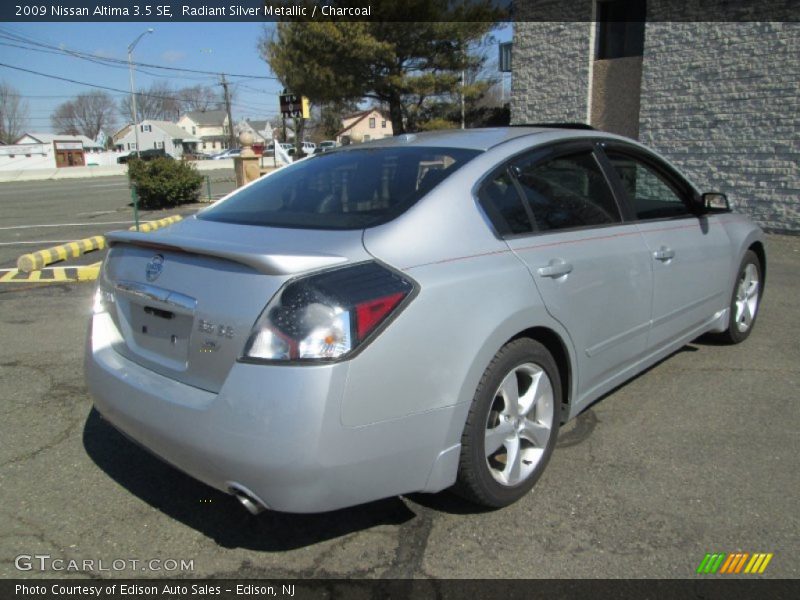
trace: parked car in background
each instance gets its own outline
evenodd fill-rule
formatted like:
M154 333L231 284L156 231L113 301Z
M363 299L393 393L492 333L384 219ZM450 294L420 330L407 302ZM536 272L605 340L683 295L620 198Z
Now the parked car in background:
M152 148L150 149L142 150L138 155L141 160L146 161L152 160L156 158L174 158L163 150L165 149L156 149ZM117 162L119 164L126 164L129 160L137 158L137 152L133 151L127 155L118 157Z
M211 156L210 157L211 160L218 160L237 157L241 155L241 148L232 148Z
M302 147L303 151L307 154L313 154L315 149L317 147L315 143L307 141L303 141L305 142L302 142Z
M322 149L323 152L328 151L335 149L338 145L336 141L332 140L326 140L319 143L318 147Z
M742 342L753 332L764 287L766 263L763 232L746 217L732 211L723 193L702 193L664 158L631 139L600 132L565 128L513 127L407 134L328 152L277 170L177 224L149 233L123 231L106 234L111 247L100 272L86 350L86 379L97 410L116 427L166 461L215 488L235 495L249 511L319 512L411 492L437 492L450 487L472 502L502 508L525 495L540 477L555 447L559 427L598 399L700 335L711 332L730 344ZM703 391L686 389L701 402Z
M293 148L293 145L289 143L280 143L279 141L279 146L287 152ZM272 142L266 147L266 151L268 155L274 153L274 142Z

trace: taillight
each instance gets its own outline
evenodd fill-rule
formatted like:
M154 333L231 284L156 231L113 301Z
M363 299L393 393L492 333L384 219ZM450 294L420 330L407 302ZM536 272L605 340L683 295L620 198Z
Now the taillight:
M373 336L390 317L400 311L414 291L414 285L402 275L374 261L327 271L291 281L282 288L269 303L257 321L245 347L243 359L261 361L329 361L346 357Z

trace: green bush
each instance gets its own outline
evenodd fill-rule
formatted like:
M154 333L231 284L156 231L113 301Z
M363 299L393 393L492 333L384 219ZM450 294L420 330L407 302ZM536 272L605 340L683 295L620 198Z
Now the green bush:
M203 181L203 177L198 173L193 165L167 158L156 158L149 161L131 159L128 165L128 174L131 184L135 186L138 194L140 209L154 209L171 208L179 205L197 202Z
M427 121L419 123L417 127L418 131L429 131L447 129L454 129L460 127L458 123L442 118L434 118Z

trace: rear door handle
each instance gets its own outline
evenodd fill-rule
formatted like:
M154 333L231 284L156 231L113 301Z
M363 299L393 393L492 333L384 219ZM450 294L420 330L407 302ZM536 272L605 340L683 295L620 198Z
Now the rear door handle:
M659 250L654 251L653 254L654 259L664 262L667 262L675 257L675 251L663 245Z
M537 273L542 277L557 278L568 275L573 269L573 265L560 259L552 259L548 265L537 269Z

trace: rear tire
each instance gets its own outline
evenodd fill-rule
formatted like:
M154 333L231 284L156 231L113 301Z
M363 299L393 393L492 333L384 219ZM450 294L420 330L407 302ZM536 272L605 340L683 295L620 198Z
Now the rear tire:
M737 344L743 342L750 334L754 326L760 305L761 296L763 292L761 264L757 256L752 250L748 250L745 254L740 265L734 285L729 308L729 328L719 336L724 341L731 344Z
M499 508L512 504L529 492L544 471L554 448L560 422L562 392L558 368L550 352L541 343L523 337L510 342L499 351L487 368L477 388L462 436L461 454L457 483L452 490L469 501L486 507Z

